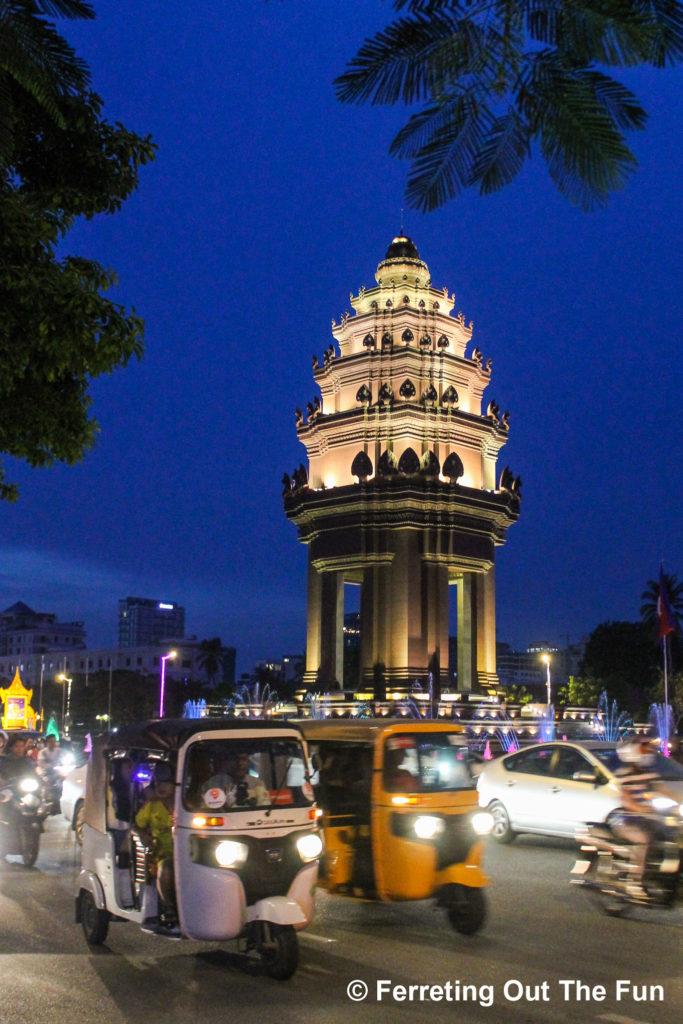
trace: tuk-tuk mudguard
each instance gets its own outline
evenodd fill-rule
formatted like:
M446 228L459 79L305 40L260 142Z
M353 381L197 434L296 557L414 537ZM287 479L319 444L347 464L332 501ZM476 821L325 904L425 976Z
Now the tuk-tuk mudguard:
M216 868L193 864L188 857L175 859L176 893L182 932L189 938L200 941L225 941L235 938L241 934L247 919L247 908L244 888L237 873L228 869Z
M315 890L318 878L318 863L316 862L307 866L298 872L288 892L288 897L297 903L304 915L304 921L300 924L294 924L296 931L310 923L314 914L314 908Z
M284 896L274 896L262 899L247 909L247 919L249 923L256 921L265 921L284 926L292 926L296 929L301 929L309 922L297 900Z
M96 906L98 910L106 910L107 908L103 887L97 875L93 872L82 868L79 873L77 881L75 894L78 914L78 909L80 892L84 890L92 894Z
M456 884L474 888L482 888L488 886L489 882L488 878L478 865L460 863L450 866L437 874L435 880L435 887L436 891L449 884Z
M449 865L436 873L435 886L438 889L450 883L459 884L471 887L484 887L489 885L489 879L482 869L481 864L484 846L481 841L477 841L471 846L465 861Z

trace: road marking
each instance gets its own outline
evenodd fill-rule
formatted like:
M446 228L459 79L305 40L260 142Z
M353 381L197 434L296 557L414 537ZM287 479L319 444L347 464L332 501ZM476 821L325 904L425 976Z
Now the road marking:
M327 944L336 943L338 940L324 936L313 934L308 933L299 937L305 941L309 941L318 942L323 944Z
M643 1021L642 1019L636 1019L621 1015L612 1013L606 1013L608 1014L601 1015L597 1018L598 1020L610 1022L610 1024L654 1024L654 1022Z

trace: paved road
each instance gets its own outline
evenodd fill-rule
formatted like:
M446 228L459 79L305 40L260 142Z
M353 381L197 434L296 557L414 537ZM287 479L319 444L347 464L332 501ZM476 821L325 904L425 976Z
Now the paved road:
M425 904L385 906L320 895L314 926L301 936L301 965L290 982L277 983L243 961L229 947L168 941L142 934L131 924L112 924L105 948L90 951L73 919L72 888L78 862L77 848L64 822L51 818L36 867L30 871L15 863L0 869L0 1024L233 1024L336 1024L340 1022L428 1022L550 1024L567 1021L599 1024L678 1024L683 1006L682 941L683 911L639 913L625 922L601 916L567 880L573 857L573 844L523 837L508 847L489 846L486 864L492 879L489 920L481 934L467 939L451 930L442 913ZM352 982L363 982L369 989L365 999L354 1003L346 992Z

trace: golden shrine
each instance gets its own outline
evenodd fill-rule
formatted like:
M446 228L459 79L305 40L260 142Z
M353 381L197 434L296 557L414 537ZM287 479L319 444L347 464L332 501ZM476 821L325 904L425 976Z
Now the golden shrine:
M36 729L36 722L37 716L30 703L33 691L25 688L21 680L18 668L11 684L7 689L0 688L0 700L4 705L4 713L0 719L2 728L7 730L20 729Z

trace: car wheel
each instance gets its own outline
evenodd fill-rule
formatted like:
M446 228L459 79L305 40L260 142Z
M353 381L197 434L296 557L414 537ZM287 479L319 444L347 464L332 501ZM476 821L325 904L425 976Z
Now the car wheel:
M513 841L516 834L511 827L508 814L502 803L495 801L488 808L493 817L494 822L491 834L496 841L502 844L507 844Z
M77 801L74 811L72 823L72 827L78 845L82 846L83 842L84 809L84 801Z

